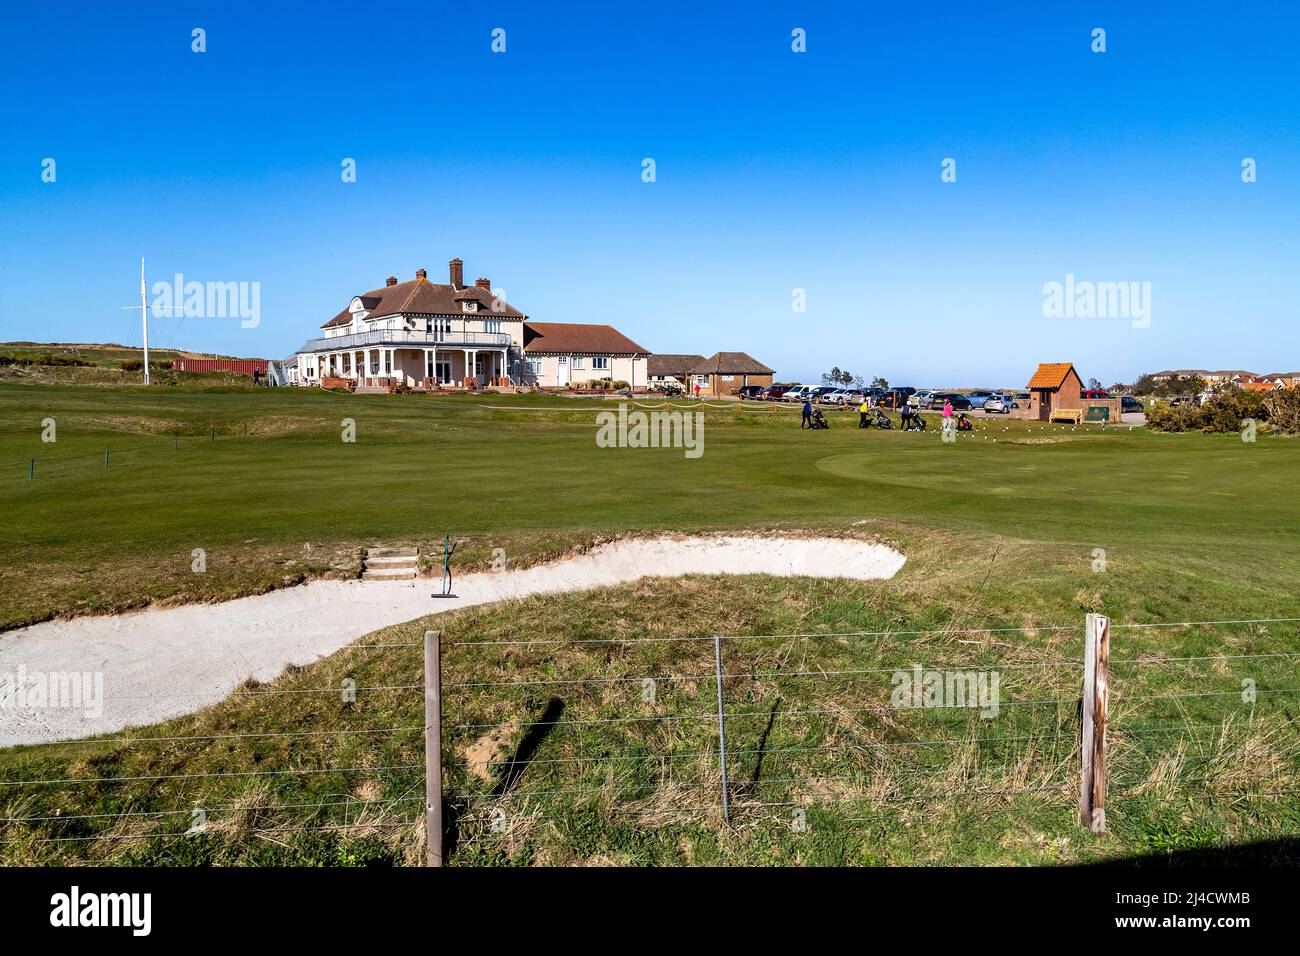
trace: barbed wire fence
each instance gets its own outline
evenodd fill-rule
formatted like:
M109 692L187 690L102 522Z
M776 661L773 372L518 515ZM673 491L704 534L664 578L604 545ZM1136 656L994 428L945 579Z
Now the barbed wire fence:
M0 781L0 855L24 862L66 845L143 841L272 842L323 835L362 841L388 833L436 866L458 850L525 838L546 821L590 820L642 827L689 825L734 834L777 825L802 833L817 812L850 826L878 822L891 808L980 807L1023 800L1068 814L1077 802L1080 824L1103 831L1106 809L1122 814L1135 801L1277 801L1298 793L1294 665L1300 652L1109 655L1110 636L1147 628L1258 628L1297 621L1288 618L1125 625L1091 614L1082 626L824 632L445 641L433 630L420 642L360 642L343 650L369 661L394 652L423 670L401 680L316 687L307 669L283 686L239 688L222 705L256 704L295 729L193 733L124 732L54 745L58 754L86 754L68 762L43 757ZM130 755L147 746L163 751L144 766L105 762L100 755ZM898 657L887 664L852 666L852 653L866 646ZM185 770L187 757L201 753L226 760L212 770ZM364 703L383 699L389 720L375 724ZM1275 668L1252 678L1233 671L1244 661ZM313 727L328 712L346 726ZM1031 634L1051 640L1016 644L1010 637ZM1257 711L1260 702L1289 703Z

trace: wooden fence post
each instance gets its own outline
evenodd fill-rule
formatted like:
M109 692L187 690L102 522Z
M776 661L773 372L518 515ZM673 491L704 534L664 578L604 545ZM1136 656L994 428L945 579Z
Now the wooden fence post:
M426 866L441 867L443 863L443 831L441 725L441 701L440 656L441 631L427 629L424 640L426 800Z
M1108 709L1109 619L1104 615L1089 613L1086 619L1085 648L1085 667L1081 714L1081 755L1080 824L1091 828L1094 833L1105 833L1105 802L1107 785L1106 736Z

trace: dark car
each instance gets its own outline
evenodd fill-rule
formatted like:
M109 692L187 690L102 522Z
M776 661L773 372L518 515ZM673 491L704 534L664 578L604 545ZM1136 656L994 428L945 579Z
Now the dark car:
M774 401L778 400L789 390L791 386L783 384L773 384L759 390L759 399L765 401Z
M916 393L917 389L910 387L892 387L885 392L884 396L880 402L892 408L899 408L908 403L912 395Z
M944 393L940 396L936 395L936 407L942 408L945 403L949 403L954 410L969 410L973 407L970 399L964 395L953 393Z
M1140 412L1144 412L1144 404L1139 400L1130 396L1121 396L1121 413Z
M759 400L763 391L763 387L758 385L746 385L739 390L738 394L741 399L755 400Z

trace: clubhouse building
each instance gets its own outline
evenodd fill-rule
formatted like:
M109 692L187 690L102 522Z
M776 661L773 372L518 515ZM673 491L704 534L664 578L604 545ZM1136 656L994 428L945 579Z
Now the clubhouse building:
M648 351L609 326L566 323L532 323L482 277L469 286L464 283L462 259L451 259L447 284L430 282L425 269L418 269L414 280L402 282L390 275L384 287L354 295L345 308L321 326L322 336L307 341L296 353L296 370L290 378L300 385L346 384L350 387L383 390L402 385L413 388L508 387L527 385L557 388L574 387L596 380L627 381L632 387L646 387Z

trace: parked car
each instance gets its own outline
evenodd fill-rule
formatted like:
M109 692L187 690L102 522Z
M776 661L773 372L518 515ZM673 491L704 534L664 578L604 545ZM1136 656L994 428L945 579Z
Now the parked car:
M759 400L764 387L757 385L746 385L741 388L738 393L739 398L747 400Z
M884 404L891 408L901 408L902 405L910 403L911 396L916 393L916 389L909 387L892 387L885 392L880 404Z
M997 394L990 390L984 389L978 389L968 393L967 397L972 408L983 408L985 401Z
M846 390L842 388L835 388L834 390L818 395L817 400L824 404L844 405L845 400Z
M942 408L945 403L950 403L954 410L969 410L973 407L970 400L967 396L954 393L942 393L937 396L937 407Z
M1145 409L1143 403L1139 400L1130 396L1121 396L1121 413L1138 412L1143 412Z
M764 401L775 401L781 399L790 388L790 385L778 384L774 384L761 389L759 395L760 399Z
M861 389L847 389L842 392L841 399L843 404L847 406L858 406L868 399L866 391Z
M1012 404L1012 408L1020 408L1023 403L1026 407L1030 403L1031 397L1031 393L1027 391L1016 392Z
M839 386L824 385L813 388L811 392L811 397L813 401L819 403L824 401L826 396L841 390Z
M991 414L1009 414L1011 410L1009 403L1010 399L997 393L986 398L981 406L986 413Z
M1105 390L1100 390L1082 389L1080 397L1084 399L1107 399L1113 397Z
M809 385L796 385L783 395L782 399L787 402L796 402L801 403L810 400L814 387Z
M922 390L915 393L911 398L911 403L920 408L928 408L933 407L931 403L934 395L934 390Z

